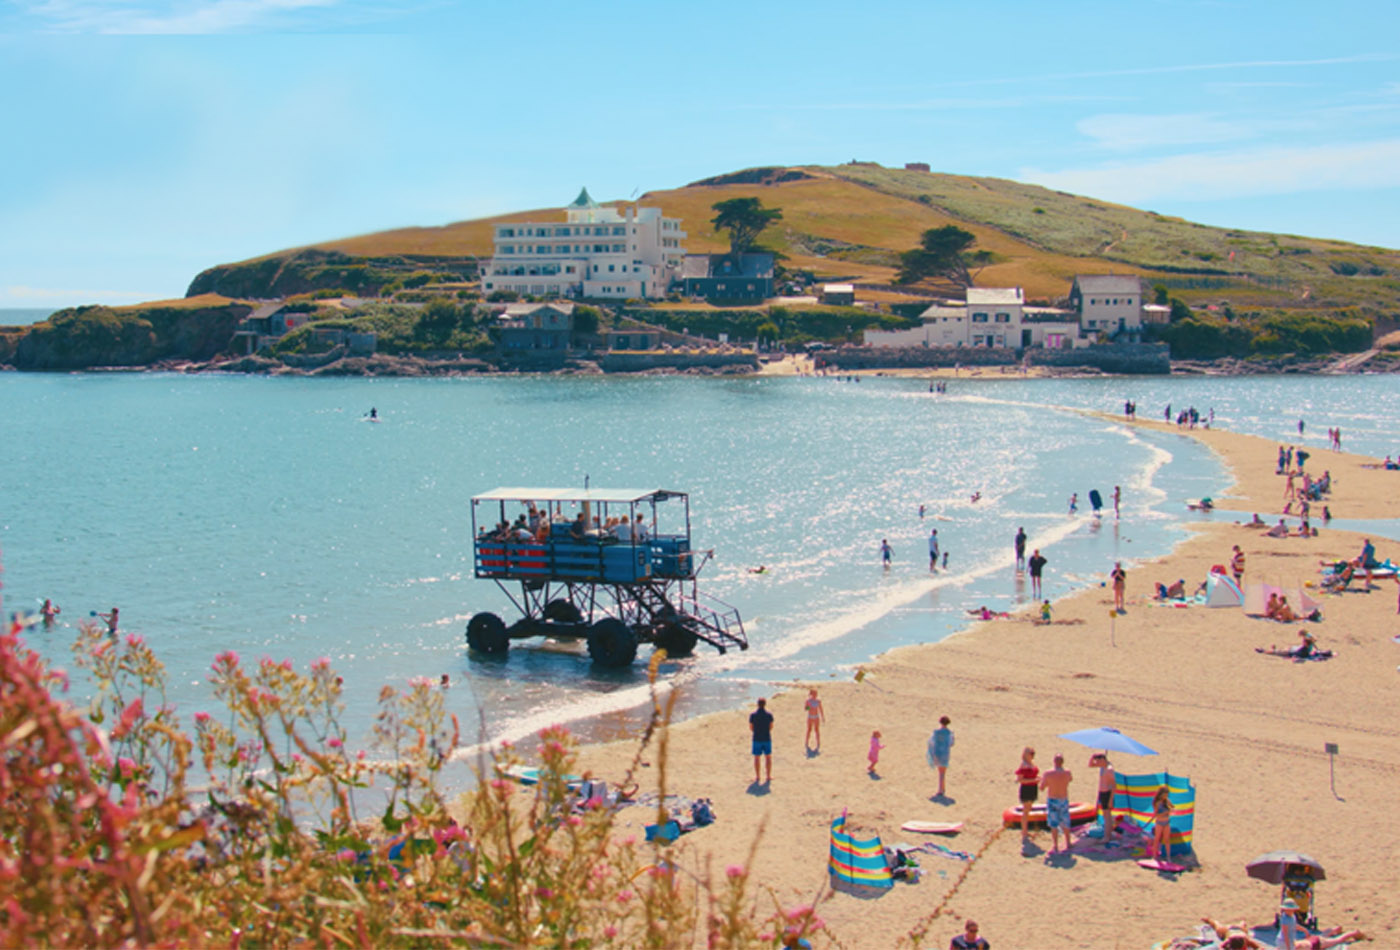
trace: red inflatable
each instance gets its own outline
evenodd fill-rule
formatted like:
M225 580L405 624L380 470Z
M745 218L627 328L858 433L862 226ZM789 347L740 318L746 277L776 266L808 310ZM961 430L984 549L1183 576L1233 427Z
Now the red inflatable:
M1093 803L1071 802L1069 807L1071 825L1085 824L1097 819L1097 806ZM1031 806L1028 824L1039 827L1046 826L1046 806L1042 801ZM1019 805L1006 809L1003 813L1003 822L1006 827L1014 826L1019 827L1021 819L1021 807Z

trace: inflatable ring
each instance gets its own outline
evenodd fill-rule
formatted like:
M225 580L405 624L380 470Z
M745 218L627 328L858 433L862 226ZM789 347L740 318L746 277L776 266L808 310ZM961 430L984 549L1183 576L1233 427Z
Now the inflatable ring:
M1097 808L1096 803L1070 802L1070 826L1091 822L1097 820ZM1046 805L1041 801L1031 807L1027 825L1038 827L1046 827ZM1006 809L1003 813L1003 823L1005 827L1019 826L1021 819L1021 807L1017 805Z

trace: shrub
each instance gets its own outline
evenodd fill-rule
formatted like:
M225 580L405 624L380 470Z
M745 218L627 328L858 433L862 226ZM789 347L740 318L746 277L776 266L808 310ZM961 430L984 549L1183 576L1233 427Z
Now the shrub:
M823 926L809 907L760 909L746 868L733 866L718 880L702 869L686 869L669 847L654 857L617 835L613 810L576 805L564 779L576 763L575 739L559 726L538 735L542 778L534 794L523 793L505 774L518 760L511 746L478 761L477 783L461 804L462 824L448 814L439 776L460 742L457 721L444 713L441 691L427 679L380 691L373 757L346 747L341 681L325 658L301 672L290 661L246 663L231 650L216 657L209 676L221 711L194 713L195 738L187 736L165 698L163 667L140 637L112 638L94 624L81 630L74 653L97 687L86 716L55 696L67 689L67 678L25 647L16 630L0 635L0 723L7 724L0 774L0 945L250 945L661 947L705 943L712 947L776 946L785 935L808 935ZM652 715L632 767L657 736L663 790L666 725L670 715L653 696ZM379 816L362 815L356 793L378 782L385 808ZM209 777L198 807L187 775L196 750Z

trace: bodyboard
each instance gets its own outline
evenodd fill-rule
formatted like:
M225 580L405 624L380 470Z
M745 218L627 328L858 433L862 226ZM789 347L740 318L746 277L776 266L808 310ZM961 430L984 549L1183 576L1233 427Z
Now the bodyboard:
M953 834L961 831L964 826L964 822L938 822L913 820L906 822L901 826L901 830L918 833L939 834Z

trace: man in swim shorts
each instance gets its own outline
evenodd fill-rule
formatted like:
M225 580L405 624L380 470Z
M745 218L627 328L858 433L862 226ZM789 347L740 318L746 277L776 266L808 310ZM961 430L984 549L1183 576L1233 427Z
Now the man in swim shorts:
M892 548L887 539L882 539L880 547L880 551L883 565L887 568L889 567L892 559Z
M760 757L766 767L766 782L771 782L771 770L772 742L771 731L774 718L766 709L766 699L760 697L757 701L757 709L750 715L749 720L752 737L752 750L755 774L754 784L760 784Z
M1047 825L1052 834L1052 844L1051 855L1058 852L1059 833L1063 830L1065 837L1065 849L1070 847L1070 820L1068 788L1073 776L1071 772L1064 768L1064 756L1057 754L1054 758L1054 768L1045 772L1040 781L1040 788L1047 792Z
M1116 774L1105 753L1094 753L1089 762L1090 766L1099 768L1098 791L1097 798L1098 814L1103 826L1103 842L1106 847L1110 843L1113 827L1112 807L1116 780Z
M1023 527L1019 527L1016 535L1014 539L1014 544L1016 559L1016 568L1020 570L1025 568L1025 553L1027 537Z
M1032 597L1037 599L1041 597L1041 585L1043 569L1048 560L1040 554L1039 549L1035 549L1028 563L1032 589L1031 593Z
M928 543L930 562L930 571L934 571L938 567L939 551L939 542L937 528L931 530Z

